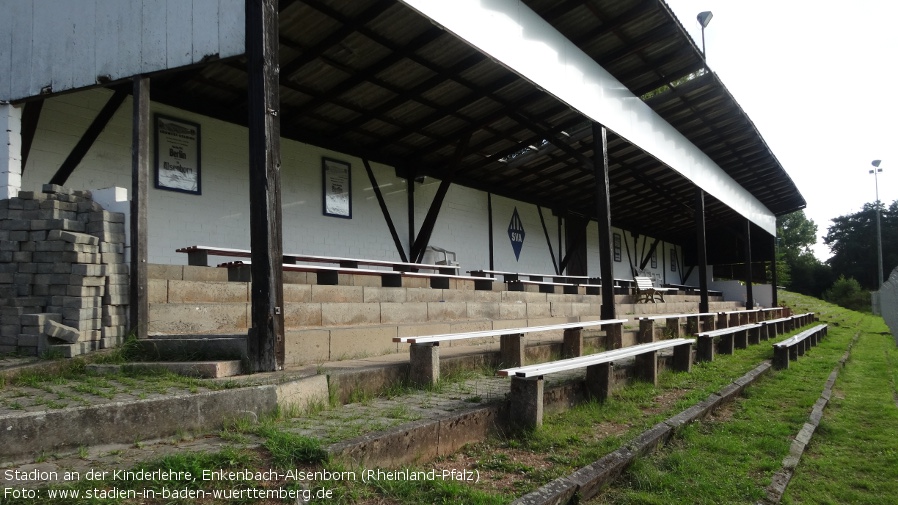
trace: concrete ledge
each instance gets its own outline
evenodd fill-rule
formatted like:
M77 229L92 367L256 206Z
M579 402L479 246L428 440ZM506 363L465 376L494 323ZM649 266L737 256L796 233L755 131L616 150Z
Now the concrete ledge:
M74 449L81 446L122 443L129 444L141 440L171 436L181 432L204 431L222 426L228 422L246 415L256 418L274 412L277 406L277 390L274 385L260 386L152 399L12 415L0 416L0 444L4 449L4 460L14 461L27 458L33 460L41 454Z
M555 480L526 495L525 495L511 503L517 505L563 505L569 503L573 500L579 486L566 477L562 477Z
M203 378L219 378L236 376L241 374L241 362L237 359L227 361L168 362L143 362L119 364L89 364L85 365L86 370L100 374L140 371L163 370L184 376Z

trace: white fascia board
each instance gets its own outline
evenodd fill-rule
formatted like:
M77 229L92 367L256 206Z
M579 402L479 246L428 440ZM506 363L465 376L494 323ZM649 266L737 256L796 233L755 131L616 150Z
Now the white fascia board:
M585 53L519 0L400 0L405 4L482 52L591 119L605 126L653 156L770 234L775 235L775 215L693 144Z

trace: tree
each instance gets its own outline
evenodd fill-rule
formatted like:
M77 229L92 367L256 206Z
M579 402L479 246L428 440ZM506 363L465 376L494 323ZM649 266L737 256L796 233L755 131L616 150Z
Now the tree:
M834 278L830 267L819 261L812 253L811 246L816 243L817 227L813 220L808 219L803 210L794 212L777 218L777 235L778 239L777 254L777 268L778 282L793 291L817 297L822 296L824 290L833 284Z
M833 219L823 242L831 248L832 256L827 262L836 274L855 279L866 289L874 290L879 288L878 284L876 236L876 203L866 203L861 211ZM880 202L883 262L885 278L898 264L898 199L887 208Z
M831 287L824 294L824 300L855 311L871 312L871 297L869 292L862 289L858 281L852 278L847 278L840 276Z

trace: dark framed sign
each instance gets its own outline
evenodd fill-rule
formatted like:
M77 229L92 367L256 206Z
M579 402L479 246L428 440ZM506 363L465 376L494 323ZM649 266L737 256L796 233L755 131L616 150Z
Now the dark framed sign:
M201 151L200 147L201 137L199 124L157 114L155 114L155 187L159 189L182 192L201 195Z
M352 219L351 171L351 165L345 162L328 158L322 158L323 194L323 215Z
M656 250L652 250L651 261L651 268L657 268L658 266L657 255Z
M676 272L677 270L678 259L677 256L677 252L675 248L671 248L670 251L670 271L672 272Z
M621 235L614 232L613 237L613 260L616 262L622 262L621 247Z

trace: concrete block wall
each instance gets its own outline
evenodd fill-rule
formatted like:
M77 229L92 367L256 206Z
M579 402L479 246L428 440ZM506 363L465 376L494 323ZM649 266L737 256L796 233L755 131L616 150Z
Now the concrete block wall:
M52 185L43 185L43 192L21 191L17 197L0 200L0 354L9 353L36 355L49 351L69 357L93 350L114 346L121 342L127 331L127 308L129 296L128 268L124 261L124 215L106 211L91 199L89 192L72 190Z

